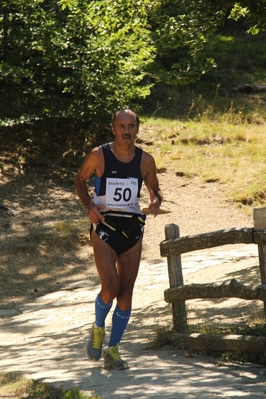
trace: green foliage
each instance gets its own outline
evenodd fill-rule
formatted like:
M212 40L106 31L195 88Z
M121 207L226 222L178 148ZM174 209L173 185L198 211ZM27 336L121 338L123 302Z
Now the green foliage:
M266 21L265 0L258 2L243 0L237 3L226 0L221 2L204 0L188 2L184 0L165 0L157 1L139 0L134 2L127 0L98 0L85 2L81 0L3 0L0 6L0 90L1 94L0 113L0 126L21 134L23 129L27 137L39 147L52 141L48 139L55 136L61 143L70 137L83 141L86 135L92 137L101 132L105 135L110 115L115 109L127 107L140 108L143 99L147 98L154 83L168 85L188 85L199 80L206 84L206 72L213 73L215 50L212 46L213 34L224 22L228 16L233 20L246 19L250 32L264 30Z
M265 85L266 79L266 54L264 50L265 45L266 33L262 32L255 36L246 34L244 29L229 25L215 33L208 35L206 44L201 56L208 58L213 57L215 62L214 67L198 81L184 86L176 85L170 86L160 83L155 85L152 89L151 95L144 101L144 112L149 115L173 118L193 119L198 120L205 116L216 118L217 114L231 116L233 124L246 122L262 124L266 116L265 109L265 93L238 93L231 89L243 84L260 85Z
M20 125L41 124L42 131L64 131L64 137L69 131L84 127L106 125L106 118L115 109L130 106L133 99L148 96L150 84L144 83L145 71L148 64L152 62L154 49L146 28L146 18L145 1L141 1L142 7L137 7L129 1L95 1L86 3L80 0L67 4L62 1L62 9L55 0L41 1L29 1L21 3L16 0L1 5L1 39L2 49L0 61L1 76L0 87L5 99L0 108L0 119L6 118L5 123L10 125L12 120ZM67 126L61 122L67 120Z
M232 8L229 17L237 21L245 16L246 21L249 26L247 32L253 34L257 34L262 31L266 32L266 1L264 0L257 1L249 0L240 0L236 3L232 4Z
M46 383L24 378L22 375L14 373L0 373L0 391L1 397L13 396L20 397L25 397L29 399L102 399L97 395L89 396L79 390L77 387L67 390L62 389L53 387L51 384Z
M230 13L229 18L230 20L230 18L236 21L237 21L242 17L246 17L249 13L249 11L247 7L241 7L239 3L235 3Z
M213 98L216 90L220 96L228 99L228 103L235 101L236 95L231 89L243 84L260 85L264 84L266 76L265 72L266 60L266 55L264 50L266 34L262 33L256 36L247 35L240 31L238 32L228 32L228 34L220 33L213 34L208 37L208 43L205 48L204 53L206 57L213 55L215 62L215 67L209 72L208 76L204 76L200 81L192 87L198 92L201 93L203 97L209 100ZM215 106L219 106L218 101ZM224 107L224 103L219 103ZM257 103L253 101L254 106ZM220 107L222 112L224 110Z
M212 57L206 57L201 54L206 43L206 34L215 31L223 19L223 13L217 6L204 1L175 1L165 1L155 2L149 16L149 22L152 28L152 35L156 44L156 59L150 72L155 81L173 85L177 84L181 85L190 83L199 79L212 68L214 61Z

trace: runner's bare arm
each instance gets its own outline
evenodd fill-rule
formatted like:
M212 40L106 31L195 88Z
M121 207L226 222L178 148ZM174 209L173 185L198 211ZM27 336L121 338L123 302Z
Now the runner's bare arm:
M150 213L154 214L155 217L158 214L161 203L163 196L161 191L159 187L159 182L157 177L156 166L154 158L150 154L143 152L141 169L144 182L149 192L150 196L150 202L149 207Z
M96 147L87 155L81 167L74 180L75 187L78 195L83 205L87 212L88 217L92 223L99 223L99 220L104 218L99 212L102 207L100 206L95 206L87 188L86 182L94 173L101 177L103 172L104 164L103 156L101 147Z

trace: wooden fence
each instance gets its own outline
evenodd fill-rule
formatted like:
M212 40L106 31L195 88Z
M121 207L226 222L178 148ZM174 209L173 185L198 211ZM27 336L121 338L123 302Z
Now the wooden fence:
M164 291L165 302L172 303L173 321L173 326L179 337L182 345L188 349L201 350L230 351L257 352L266 354L266 337L231 335L188 334L188 326L187 322L185 301L189 299L204 298L226 298L233 297L251 300L260 300L264 302L264 311L266 319L266 208L255 208L253 212L254 224L254 228L235 228L206 233L192 236L180 237L178 225L170 224L165 227L165 239L160 245L161 256L167 257L170 288ZM261 279L261 285L245 285L234 279L220 283L196 284L184 285L183 280L181 258L181 254L197 250L230 244L240 244L238 243L253 244L257 244Z

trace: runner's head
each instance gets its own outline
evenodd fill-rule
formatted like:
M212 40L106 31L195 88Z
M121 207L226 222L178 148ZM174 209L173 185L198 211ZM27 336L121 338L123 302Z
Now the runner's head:
M139 127L139 116L133 111L129 109L122 109L124 110L119 110L114 112L112 115L111 122L111 126L114 128L116 128L116 121L117 117L129 116L129 115L134 117L135 122L135 126L138 133Z

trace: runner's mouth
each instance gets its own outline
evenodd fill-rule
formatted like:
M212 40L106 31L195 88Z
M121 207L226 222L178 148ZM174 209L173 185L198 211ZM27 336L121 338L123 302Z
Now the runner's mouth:
M132 135L127 133L124 133L122 136L123 139L131 139L132 137Z

